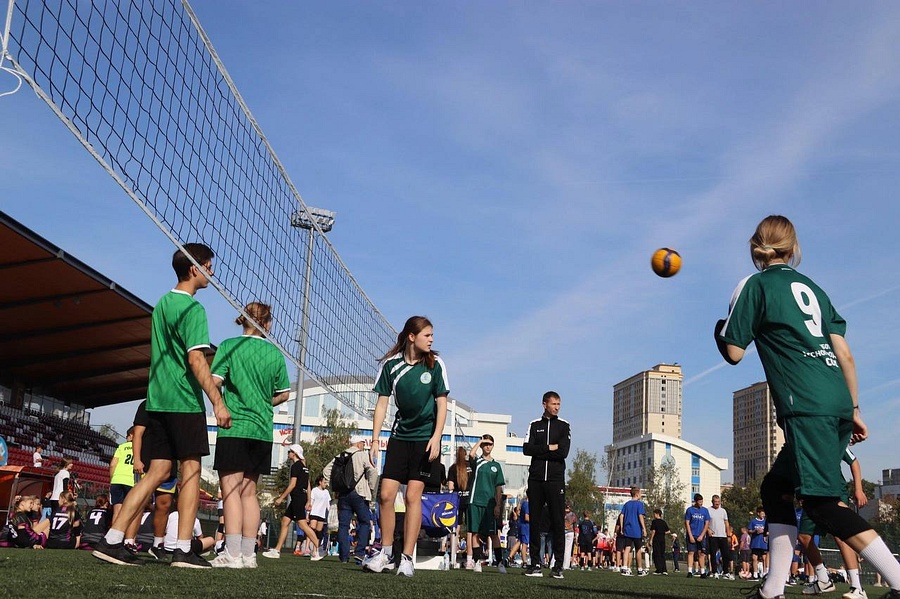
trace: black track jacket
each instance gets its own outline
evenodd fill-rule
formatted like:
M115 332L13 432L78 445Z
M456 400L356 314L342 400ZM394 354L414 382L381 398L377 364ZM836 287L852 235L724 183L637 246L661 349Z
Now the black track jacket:
M568 422L556 416L549 418L543 416L539 419L531 422L523 446L523 453L532 457L529 472L529 480L545 482L565 482L565 461L570 449L570 426ZM558 449L550 451L549 446L554 444L558 445Z

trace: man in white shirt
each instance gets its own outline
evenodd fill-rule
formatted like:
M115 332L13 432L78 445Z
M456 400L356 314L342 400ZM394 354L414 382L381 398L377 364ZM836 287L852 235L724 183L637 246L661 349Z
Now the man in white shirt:
M710 569L715 578L719 578L718 569L718 560L721 559L724 579L733 580L735 575L731 572L732 562L732 552L730 542L732 531L726 510L721 505L721 498L717 495L712 495L712 506L708 509L710 516L708 542Z
M44 467L43 466L42 446L38 446L35 450L33 454L33 467L38 468Z

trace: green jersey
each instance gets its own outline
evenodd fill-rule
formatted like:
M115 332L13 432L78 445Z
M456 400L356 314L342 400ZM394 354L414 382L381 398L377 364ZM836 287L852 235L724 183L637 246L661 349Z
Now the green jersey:
M161 298L153 310L151 321L151 362L146 406L148 411L190 413L205 413L202 389L191 370L188 360L188 352L197 349L203 350L210 347L206 310L188 293L178 290L172 290Z
M843 374L831 345L830 335L845 336L846 323L833 307L829 298L812 280L784 264L775 264L740 281L733 295L727 320L719 336L726 343L742 348L755 341L773 398L778 422L793 416L831 416L851 421L853 416L852 400Z
M225 403L232 415L232 427L228 429L220 428L216 434L220 437L237 437L271 442L273 438L273 416L272 397L291 388L284 358L279 349L263 337L247 335L224 340L218 348L211 368L212 376L223 380L222 393Z
M114 454L113 458L118 460L114 471L111 477L110 484L117 484L129 486L133 486L135 481L135 477L133 469L133 446L131 441L126 441L118 446Z
M382 363L376 376L375 392L380 396L394 396L397 409L397 422L391 437L405 441L427 441L434 434L436 423L436 398L449 395L449 384L445 365L440 358L436 356L434 367L430 370L422 360L414 365L409 365L401 354L396 354Z
M481 506L486 506L496 498L496 487L505 485L505 480L502 468L499 462L478 457L474 460L470 460L473 472L470 482L470 505Z

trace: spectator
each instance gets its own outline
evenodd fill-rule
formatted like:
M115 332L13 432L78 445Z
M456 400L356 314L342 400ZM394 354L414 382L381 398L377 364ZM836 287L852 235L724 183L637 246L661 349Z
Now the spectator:
M113 518L117 516L125 497L135 483L133 444L134 426L128 428L125 441L118 446L109 464L110 480L110 500L113 511Z
M338 559L343 563L349 563L351 550L350 528L352 517L356 515L357 527L357 541L354 554L360 561L365 557L365 551L371 534L372 516L370 505L374 499L379 475L373 466L365 449L365 439L361 437L354 437L345 452L350 453L354 479L357 483L352 490L339 492L337 505L338 513ZM331 460L324 469L323 474L327 483L330 484L335 460Z
M673 540L672 544L673 564L673 568L675 572L680 572L679 565L681 554L681 544L679 539L677 533L672 533Z
M578 544L580 552L581 566L581 570L591 570L591 559L593 551L595 535L595 526L588 511L584 511L582 519L577 525L578 535Z
M712 495L712 507L707 510L710 516L708 535L708 553L710 560L710 568L715 578L719 577L718 561L721 561L723 574L725 579L733 580L731 557L732 553L730 539L732 531L727 512L721 505L720 495Z
M752 578L757 581L768 571L768 546L766 528L766 516L765 511L761 505L756 510L756 517L750 521L749 527L750 535L750 545L752 560Z
M290 471L290 481L287 488L274 502L277 507L290 495L290 502L282 518L281 529L276 546L264 552L263 556L269 558L280 558L280 551L286 539L291 522L295 522L311 542L313 547L318 547L318 538L307 522L306 518L309 508L311 510L309 472L303 457L303 448L298 444L292 444L288 451L288 456L292 463ZM310 557L314 562L322 559L320 553L316 552Z
M51 514L56 513L59 509L59 501L62 493L72 490L71 479L71 472L75 463L70 459L64 458L60 464L60 467L54 478L53 486L50 498L50 508Z
M468 453L464 447L458 446L456 460L450 468L448 475L448 487L451 492L457 493L459 498L457 523L451 536L451 567L457 567L456 558L459 547L459 531L462 526L468 526L467 516L469 503L469 479L472 473L468 458ZM510 559L514 556L510 555Z
M75 495L70 492L64 492L59 498L59 509L52 514L50 520L51 526L45 546L48 549L74 549L79 546L82 527L80 515L77 510Z
M667 575L666 561L665 557L666 549L666 541L667 537L670 532L670 528L663 518L661 509L654 509L654 516L650 526L650 543L652 551L652 557L654 564L654 575Z
M50 519L39 521L40 515L40 499L36 496L20 496L15 499L14 506L15 513L10 526L10 541L14 547L23 548L43 549L46 543L50 527Z
M165 550L169 553L173 553L179 550L180 535L179 526L179 511L176 509L169 514L166 529L166 533L164 539L164 544ZM214 538L203 535L202 529L198 518L195 518L194 524L192 528L192 537L190 542L191 546L190 549L192 553L198 557L210 550L213 546L215 542Z
M554 578L563 579L562 560L565 546L564 529L565 481L565 460L569 452L571 439L569 423L558 417L561 407L561 399L558 393L549 390L542 397L543 414L540 418L531 422L523 446L524 454L531 457L527 490L533 513L540 514L547 508L549 530L553 543L554 563L551 571ZM542 577L539 539L532 537L530 551L531 563L525 574L532 577Z
M741 536L739 542L739 552L741 564L741 568L740 577L744 579L752 578L750 567L751 557L751 547L750 549L751 538L749 533L747 527L741 527Z
M481 546L490 537L493 543L494 558L501 574L506 574L497 528L497 522L502 512L502 492L505 479L502 467L492 456L494 438L486 433L472 448L469 453L470 464L474 473L469 485L471 494L470 498L468 518L470 529L467 535L467 558L466 569L472 569L476 572L482 572L482 560L488 559ZM480 448L482 456L477 455Z
M634 485L630 490L631 499L625 503L619 516L622 534L625 538L624 560L621 573L626 576L631 576L631 550L635 550L635 560L637 564L637 571L639 576L646 576L649 570L649 563L647 569L642 569L641 550L643 543L643 538L647 538L647 529L645 520L646 508L641 498L641 489Z
M567 503L565 508L564 519L565 541L565 551L563 563L563 569L567 570L571 568L571 560L575 542L576 530L578 526L578 522L577 515L571 510L571 505Z
M43 466L42 446L37 446L33 454L33 468L42 468Z
M514 567L514 556L519 552L519 548L521 544L519 538L519 506L514 506L510 511L508 517L508 526L506 536L508 555L507 559L508 565Z
M685 524L687 544L687 577L698 575L702 578L707 578L708 574L705 565L705 557L708 552L707 537L709 531L710 515L708 509L703 506L703 496L698 493L694 495L694 503L688 507L685 513Z
M95 505L88 514L83 523L83 528L81 536L81 548L93 548L96 543L105 535L108 530L112 520L112 514L109 508L108 496L104 494L96 495L95 501Z
M331 501L331 495L327 488L327 484L324 475L319 475L315 481L316 485L311 490L311 508L309 516L309 520L310 526L316 534L320 541L320 545L326 545L323 547L313 547L310 551L319 553L320 555L327 554L327 543L324 539L323 531L327 534L326 526L329 506Z

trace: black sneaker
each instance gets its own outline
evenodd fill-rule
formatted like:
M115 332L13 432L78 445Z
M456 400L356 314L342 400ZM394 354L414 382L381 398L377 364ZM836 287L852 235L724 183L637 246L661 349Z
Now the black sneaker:
M563 579L564 577L562 568L552 568L551 573L552 577L558 579Z
M167 559L167 554L163 546L159 545L160 546L151 546L148 550L148 554L155 559L161 561Z
M203 568L212 568L212 565L206 560L192 552L186 552L177 548L172 554L170 566L175 567L190 568L194 568L198 569Z
M541 566L537 565L529 565L525 570L524 575L532 577L542 577Z
M883 595L882 599L900 599L900 591L892 589L889 592L884 595Z
M124 543L110 544L104 538L97 543L93 552L94 557L110 563L118 565L133 566L140 565L141 561L132 554L125 548Z

